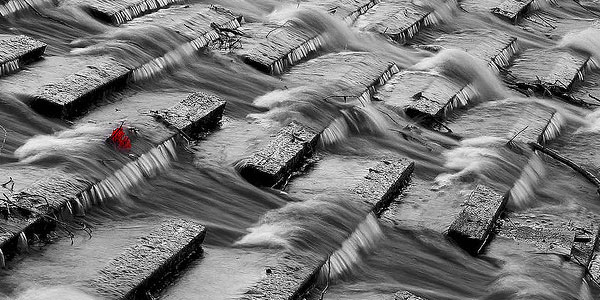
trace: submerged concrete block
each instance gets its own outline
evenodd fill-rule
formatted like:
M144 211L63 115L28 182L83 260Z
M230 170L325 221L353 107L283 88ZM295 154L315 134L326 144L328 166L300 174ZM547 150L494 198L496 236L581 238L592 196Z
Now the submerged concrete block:
M407 291L402 291L394 294L394 300L426 300L426 299L415 295Z
M508 199L508 194L504 195L499 194L490 188L479 184L470 195L463 210L451 225L448 231L448 235L458 242L464 249L473 254L478 254L485 244L492 231L497 220L504 209Z
M103 1L96 0L85 2L84 7L94 16L106 22L116 25L122 24L135 18L168 6L174 4L184 3L186 0L103 0Z
M164 287L172 275L185 263L201 253L201 246L206 233L205 227L193 221L178 219L167 219L153 230L146 236L139 239L136 245L129 248L122 254L113 260L100 272L99 277L93 280L92 284L101 295L110 299L138 299L142 295L156 291Z
M283 179L296 168L303 163L305 156L311 155L318 140L318 134L305 126L296 122L292 122L283 128L265 145L257 150L251 157L244 160L240 163L239 172L245 179L254 184L271 186Z
M216 126L221 119L225 108L226 102L215 95L199 92L191 94L185 99L176 105L166 110L159 111L157 118L168 125L173 127L189 136L193 137L203 130L210 129Z
M41 57L45 51L47 45L44 43L24 35L0 35L0 76L6 75L14 72L21 68L22 66L35 60Z
M319 32L306 28L302 28L293 25L289 26L282 26L278 24L249 23L238 29L244 33L241 39L242 48L234 50L245 62L263 72L275 75L283 73L288 68L318 52L321 48L324 42Z
M121 88L125 86L129 77L131 70L124 65L111 58L103 58L102 60L86 67L73 74L69 75L58 81L44 85L38 89L34 96L32 107L42 114L53 117L66 118L71 118L81 114L99 98L103 97L109 91Z
M534 0L505 0L497 6L492 9L492 13L502 18L505 18L511 21L516 21L520 17L527 13L527 11Z

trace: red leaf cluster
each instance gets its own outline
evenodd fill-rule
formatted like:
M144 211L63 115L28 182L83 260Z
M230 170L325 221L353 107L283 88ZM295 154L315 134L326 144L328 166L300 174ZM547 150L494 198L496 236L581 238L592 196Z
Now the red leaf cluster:
M131 142L129 138L125 132L122 125L121 126L115 129L107 140L108 143L111 144L117 149L121 151L129 151L131 148Z

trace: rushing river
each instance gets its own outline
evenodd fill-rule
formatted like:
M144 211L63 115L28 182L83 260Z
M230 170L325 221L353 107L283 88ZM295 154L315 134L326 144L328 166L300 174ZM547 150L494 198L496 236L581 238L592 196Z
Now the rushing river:
M360 51L374 53L396 63L402 69L441 74L462 83L472 84L478 96L473 105L479 112L471 115L471 108L459 109L450 114L446 125L462 138L424 129L416 129L422 139L416 142L399 135L412 120L379 106L351 107L341 102L321 101L337 87L321 83L291 78L285 80L259 72L225 51L207 50L197 54L177 47L186 41L170 29L153 26L116 28L99 22L73 5L43 8L27 16L0 22L0 34L26 34L49 44L45 59L21 71L18 76L2 77L3 85L12 87L0 93L0 123L7 133L0 149L0 165L6 167L59 168L100 180L115 168L111 161L121 162L127 159L106 147L103 141L113 128L97 124L91 120L111 118L128 119L131 114L143 114L166 99L181 99L192 90L213 92L229 102L220 128L176 153L176 159L160 158L155 163L166 165L160 174L88 211L85 219L93 228L92 237L78 232L73 240L58 237L53 243L33 248L10 263L10 269L0 270L0 299L96 299L86 285L97 271L166 215L196 219L208 228L203 258L193 264L177 282L163 293L162 299L231 299L260 277L262 265L281 250L319 255L336 251L349 234L359 248L336 252L332 281L323 299L387 299L398 290L410 290L433 299L594 299L598 290L591 281L582 283L576 272L565 268L560 257L512 247L511 242L495 242L479 257L470 256L443 235L476 182L487 182L507 191L518 179L521 185L508 207L515 211L547 206L559 211L578 204L600 215L600 204L594 186L571 170L550 160L528 162L502 147L509 137L506 120L522 117L521 102L537 102L533 113L552 107L561 113L561 134L547 145L595 172L600 170L599 112L558 101L527 98L506 86L502 78L461 50L443 50L436 55L411 46L430 42L438 33L460 30L475 35L502 32L517 37L524 48L570 47L590 52L597 63L600 59L600 30L583 31L600 13L597 2L565 3L562 9L541 0L539 6L562 17L558 31L546 35L509 25L485 12L471 11L467 0L462 9L439 1L417 1L436 9L437 26L424 30L407 45L393 44L378 35L359 30L360 17L354 27L301 2L289 4L270 0L213 1L243 15L247 22L294 20L302 27L324 35L324 52ZM149 74L72 123L46 118L29 109L26 91L36 83L22 79L28 71L57 76L69 74L69 64L84 64L88 55L110 55L131 66L138 65L170 51L174 52L165 63L170 71L157 74L150 68L143 74ZM283 190L256 187L241 178L234 167L251 146L265 140L274 127L295 117L315 127L327 127L314 162L303 175L293 178ZM373 155L399 153L417 162L411 184L380 219L364 218L344 188L360 181L365 174L358 172ZM591 72L580 89L600 97L600 76ZM521 165L529 163L530 173L519 179ZM0 174L0 181L5 182L11 174ZM562 40L571 31L577 32Z

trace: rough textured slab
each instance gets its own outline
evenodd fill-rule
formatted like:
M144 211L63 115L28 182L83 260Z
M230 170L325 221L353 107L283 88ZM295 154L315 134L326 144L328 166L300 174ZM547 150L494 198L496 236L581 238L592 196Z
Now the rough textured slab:
M280 259L276 265L270 268L271 272L245 292L240 299L249 300L281 300L296 299L312 287L320 270L328 259L327 254L321 257L297 255L286 255ZM370 213L375 211L376 214L398 195L407 183L414 169L414 162L401 158L389 158L376 164L359 184L352 189L357 198L349 199L359 201L368 204L362 206L366 218L376 223L375 218Z
M226 102L215 95L197 92L190 95L175 106L165 110L159 111L158 118L167 124L174 127L178 130L182 131L189 136L193 136L204 129L209 129L213 127L220 121L225 108Z
M465 202L463 211L457 217L448 230L448 235L458 242L464 249L473 254L478 254L490 235L498 218L502 212L507 202L508 196L499 194L490 188L479 184L470 195L467 201Z
M318 32L292 25L269 24L259 23L248 23L238 29L244 33L241 39L243 47L234 51L247 63L266 73L273 74L281 74L289 67L316 53L322 46L324 41Z
M13 36L11 35L0 35L0 76L6 75L16 71L24 65L41 57L45 50L47 45L44 43L24 35Z
M518 18L526 13L533 0L506 0L501 3L497 6L492 9L493 13L500 17L508 19L515 22Z
M525 52L518 60L516 60L514 66L510 69L511 73L515 78L516 83L534 87L542 92L546 90L555 93L564 93L569 92L576 81L583 81L589 58L571 51L547 50L534 49Z
M343 52L329 54L310 60L291 69L289 73L285 74L282 78L288 87L305 86L308 84L322 86L328 89L329 96L342 101L352 102L357 100L363 103L371 102L371 98L378 88L382 86L395 74L399 71L398 67L393 63L380 58L370 53L360 52Z
M184 0L94 0L83 3L84 7L94 16L106 22L116 25L122 24L132 20L137 17L141 16L173 4L184 3Z
M399 0L401 1L390 1L382 2L376 5L366 13L358 18L355 26L362 29L383 34L400 43L403 43L416 35L421 28L437 23L435 15L428 9L422 8L409 1Z
M376 4L382 1L378 0L339 0L335 1L331 0L310 0L305 2L303 0L302 5L315 6L326 11L335 17L337 17L349 23L353 23L359 16L365 13Z
M131 70L122 64L111 58L104 58L101 61L87 67L58 81L44 85L34 94L34 100L31 106L41 113L51 117L70 118L74 117L80 114L93 103L96 99L101 97L109 91L123 87L126 83L129 77Z
M407 291L402 291L394 294L394 300L426 300L426 299L415 295Z
M109 263L100 273L99 277L92 282L100 294L111 299L137 299L135 295L143 295L164 285L168 279L179 267L182 263L190 260L193 256L201 251L201 246L206 233L205 227L193 221L178 219L168 219L158 226L146 236L140 239L137 244L129 248L121 255Z
M301 124L293 122L283 128L269 141L255 152L251 157L246 159L240 163L239 172L247 180L255 184L272 186L287 176L289 173L302 164L305 156L312 154L318 139L318 134Z

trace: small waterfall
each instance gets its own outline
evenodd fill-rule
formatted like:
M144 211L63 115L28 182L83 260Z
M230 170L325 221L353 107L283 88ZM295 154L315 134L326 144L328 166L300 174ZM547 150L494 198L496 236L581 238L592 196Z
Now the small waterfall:
M47 4L51 4L54 2L50 0L9 0L7 3L0 5L0 17L7 17L17 13L21 13Z
M170 167L172 161L176 159L176 143L175 138L171 138L162 144L154 148L133 161L128 163L123 167L99 182L78 196L77 203L73 203L77 211L86 209L92 205L102 203L107 200L116 198L128 192L147 178L152 177Z
M319 271L318 280L323 283L330 281L345 275L352 270L352 268L362 261L363 255L373 249L378 241L383 238L383 232L374 214L370 213L363 222L358 225L356 229L329 258Z
M361 6L350 14L344 18L344 21L349 24L353 24L358 18L360 16L364 14L370 9L377 4L381 2L381 0L370 0L369 2Z
M4 254L1 248L0 249L0 268L6 268L6 262Z
M388 80L390 80L394 74L396 74L400 71L398 66L392 62L388 69L373 83L357 98L364 106L371 102L374 95L377 91L378 88L386 84Z
M279 59L273 63L270 67L270 73L273 75L278 75L283 73L289 67L294 65L303 60L309 56L315 53L322 48L325 43L323 37L319 35L303 43L299 46L289 52L286 56Z
M543 161L536 151L529 159L527 164L523 169L519 177L510 191L510 196L507 204L514 208L523 208L528 207L535 192L535 188L539 183L546 173Z
M544 129L540 137L539 143L544 144L554 139L560 135L561 129L565 126L566 122L564 117L558 112L555 112L550 119L548 123Z
M18 58L14 60L13 60L0 64L0 76L2 76L7 75L13 73L20 68L19 60Z
M199 50L208 46L212 42L216 40L220 37L218 32L214 30L210 30L203 35L168 52L164 55L156 58L136 68L133 72L131 77L134 82L137 82L154 78L166 71L185 64L186 59L193 57ZM235 29L241 26L241 18L234 18L234 19L219 26L222 28L231 29Z
M17 244L17 248L20 253L28 252L29 249L28 240L24 232L22 230L19 234Z
M330 145L343 141L351 134L380 133L385 132L387 121L376 108L371 105L368 105L363 107L357 106L351 109L341 110L342 116L335 118L322 132L319 139L323 146Z
M164 8L170 5L175 4L181 4L186 2L183 0L143 0L138 2L130 4L130 5L123 7L111 16L112 22L115 24L122 24L132 20L135 18L160 8Z

